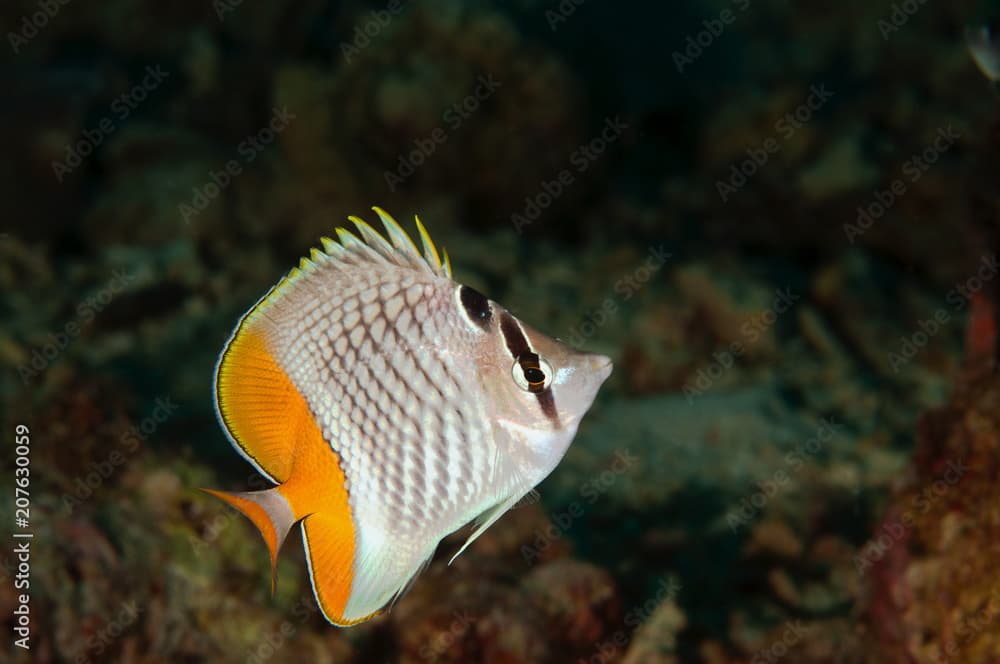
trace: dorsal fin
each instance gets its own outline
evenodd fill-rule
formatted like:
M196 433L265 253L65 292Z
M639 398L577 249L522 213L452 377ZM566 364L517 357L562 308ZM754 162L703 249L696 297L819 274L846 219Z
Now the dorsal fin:
M411 238L393 217L379 207L373 207L385 228L385 235L380 234L376 229L362 219L353 215L348 218L356 227L361 237L342 227L335 228L336 240L326 237L321 238L322 249L312 248L308 257L302 257L298 266L287 273L244 317L251 318L265 303L277 300L285 288L300 278L324 268L336 269L338 265L347 266L393 265L406 268L432 276L451 279L452 274L451 263L446 251L442 250L443 260L421 221L416 216L416 223L424 248L423 255Z
M348 217L360 233L360 237L343 228L336 228L340 246L332 246L333 242L324 238L324 250L328 258L354 265L384 262L441 277L451 278L451 266L446 254L443 262L434 243L419 217L414 217L423 248L422 254L413 240L391 215L377 206L372 208L381 220L386 232L385 237L364 220L354 215Z

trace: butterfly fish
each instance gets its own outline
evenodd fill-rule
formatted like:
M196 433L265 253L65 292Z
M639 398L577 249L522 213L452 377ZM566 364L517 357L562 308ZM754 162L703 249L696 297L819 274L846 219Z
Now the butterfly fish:
M294 523L300 524L312 588L322 613L333 625L349 626L372 618L401 596L431 558L441 539L472 521L477 525L455 557L552 471L564 455L613 364L606 356L577 351L527 326L500 305L471 288L454 282L447 253L438 251L418 217L416 223L423 246L422 253L393 217L374 207L385 228L385 237L360 218L350 217L358 232L337 228L338 241L327 239L244 314L222 351L215 372L216 413L235 449L276 486L264 491L234 493L206 490L245 514L261 532L271 554L273 592L278 551Z

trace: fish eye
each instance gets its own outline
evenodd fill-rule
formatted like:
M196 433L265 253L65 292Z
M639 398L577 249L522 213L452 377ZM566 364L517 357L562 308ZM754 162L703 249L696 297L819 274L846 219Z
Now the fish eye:
M524 390L534 393L540 393L547 389L552 382L553 372L551 365L536 353L527 352L518 357L512 367L512 375L515 383Z

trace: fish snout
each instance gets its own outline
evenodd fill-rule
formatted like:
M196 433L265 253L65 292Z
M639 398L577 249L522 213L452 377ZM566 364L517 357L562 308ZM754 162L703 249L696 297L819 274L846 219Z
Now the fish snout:
M613 363L610 357L600 354L591 354L589 359L590 361L590 368L593 373L599 377L600 382L604 382L610 375L613 369Z

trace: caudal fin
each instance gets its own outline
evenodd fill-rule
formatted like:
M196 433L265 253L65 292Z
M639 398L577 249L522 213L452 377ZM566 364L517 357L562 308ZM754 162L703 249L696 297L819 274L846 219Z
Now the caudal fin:
M287 500L278 486L264 491L233 493L202 488L201 490L218 498L236 509L253 522L260 532L269 549L272 567L272 595L276 587L276 572L278 552L296 518Z

